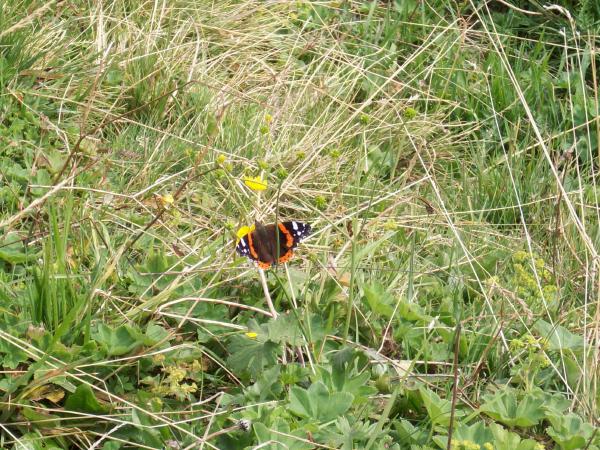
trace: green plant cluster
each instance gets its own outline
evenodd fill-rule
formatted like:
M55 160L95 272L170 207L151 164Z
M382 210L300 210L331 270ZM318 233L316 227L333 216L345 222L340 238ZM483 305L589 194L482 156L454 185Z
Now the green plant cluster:
M0 6L0 449L316 449L599 450L598 271L599 214L598 187L600 9L594 1L562 2L550 6L523 0L484 3L446 0L252 2L247 0L148 2L44 2L40 0L7 0ZM309 221L314 231L289 263L261 273L234 253L237 229L276 219ZM265 289L278 315L266 309Z

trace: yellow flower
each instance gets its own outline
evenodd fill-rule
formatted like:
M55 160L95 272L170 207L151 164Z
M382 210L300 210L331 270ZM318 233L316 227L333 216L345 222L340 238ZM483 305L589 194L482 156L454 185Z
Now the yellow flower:
M243 179L245 185L251 189L255 191L262 191L266 189L268 184L267 185L267 181L262 179L263 178L259 176L253 177L245 176Z
M256 332L246 332L245 334L248 338L252 339L256 339L258 335Z
M237 238L236 242L236 246L239 241L239 240L251 232L255 229L255 225L253 225L249 227L247 226L242 226L236 233Z
M167 194L159 196L159 199L162 205L165 209L168 209L174 205L175 200L172 194Z
M164 354L160 353L162 354L155 354L152 359L155 364L160 364L165 361L166 358Z
M266 123L269 124L273 121L273 116L271 114L267 113L264 118Z

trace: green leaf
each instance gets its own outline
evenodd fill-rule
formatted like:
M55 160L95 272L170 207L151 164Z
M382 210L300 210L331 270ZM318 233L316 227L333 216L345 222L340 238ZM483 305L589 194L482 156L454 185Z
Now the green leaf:
M253 429L256 436L261 449L276 450L306 450L314 448L307 440L307 435L306 431L299 429L291 431L288 423L280 418L276 418L269 428L262 423L254 423Z
M567 398L560 394L551 394L540 389L538 389L531 393L532 395L541 397L543 402L543 408L547 416L551 414L556 415L560 415L567 410L571 403Z
M454 432L452 441L454 445L460 441L464 443L471 443L473 448L492 448L495 450L534 450L538 442L528 439L522 439L518 434L509 431L497 424L493 424L488 428L483 421L479 421L469 426L462 423L458 424ZM447 436L436 436L432 439L442 448L447 448ZM469 448L466 444L459 448Z
M494 436L494 445L496 450L534 450L538 448L538 444L535 440L527 439L523 439L517 434L507 430L497 424L493 424L489 427Z
M93 414L102 414L107 412L107 409L100 404L96 398L90 386L86 384L82 384L77 387L75 392L67 397L65 404L65 410L81 412Z
M392 296L390 295L380 283L375 282L370 284L366 284L362 286L365 298L370 308L376 315L383 316L388 319L392 317L394 311L393 300Z
M10 369L16 369L18 365L27 361L29 356L23 351L9 342L5 340L0 340L0 366Z
M283 386L280 380L281 365L275 365L264 371L253 385L246 389L245 393L248 398L256 402L263 402L267 400L272 400L279 399L283 390Z
M144 344L145 338L139 331L128 325L122 325L115 329L112 328L100 322L92 333L92 338L106 347L109 356L120 356L131 352Z
M163 444L163 440L159 429L151 427L157 423L147 414L136 409L131 409L131 422L136 429L135 441L156 448L161 448Z
M494 438L492 432L486 427L484 422L481 421L469 426L462 423L459 423L456 427L453 434L452 442L453 446L457 441L468 441L481 446L486 443L493 442ZM442 448L447 448L447 443L448 439L447 436L436 436L432 439ZM499 450L495 447L496 450Z
M444 426L448 426L450 424L451 408L451 402L445 399L441 399L436 393L424 387L420 387L419 390L429 417L433 423Z
M48 439L41 439L40 435L36 433L27 433L19 438L18 442L12 448L15 450L61 450L61 447L55 444L54 440Z
M60 426L60 417L56 415L52 414L47 414L43 412L44 410L40 408L33 408L27 405L24 405L21 410L22 415L28 420L34 423L38 421L41 423L43 423L45 428L55 428Z
M293 413L300 417L309 418L324 422L335 419L345 413L350 407L354 398L352 394L345 392L338 392L331 394L324 383L319 381L311 385L308 389L304 389L297 386L291 387L290 396L289 410Z
M154 322L149 322L146 328L146 332L145 334L148 341L148 345L155 345L161 342L166 342L169 336L169 332L159 325Z
M8 232L1 241L0 248L0 259L14 265L34 260L39 256L39 252L28 252L23 244L21 236L14 232Z
M347 392L354 395L354 403L366 401L370 395L374 394L378 390L373 386L369 386L368 382L370 378L370 368L369 361L364 352L355 349L350 347L342 347L342 349L336 352L330 357L332 361L332 368L320 367L317 370L323 382L327 385L330 390L340 392Z
M102 450L120 450L122 446L121 443L114 441L108 441L107 443L106 441L102 447Z
M547 433L558 445L561 450L573 450L583 448L588 444L594 432L594 428L591 424L583 422L581 418L573 413L566 415L550 415L548 418L552 425L546 429Z
M534 328L539 332L542 337L548 339L549 350L557 350L566 349L577 350L583 348L583 337L572 333L565 328L559 325L552 326L550 323L540 319L534 324Z
M368 400L369 396L377 392L377 388L368 384L370 377L369 371L364 371L358 375L354 375L350 372L338 366L334 366L331 373L324 366L317 369L323 383L333 392L347 392L353 395L355 403L363 403Z
M399 439L397 440L404 446L401 448L406 448L410 444L423 444L429 440L429 434L426 428L416 427L406 419L401 419L398 421L394 421L393 424ZM445 444L443 448L447 448Z
M257 339L252 339L245 336L235 335L231 337L229 347L231 354L227 360L232 370L236 373L240 373L247 371L255 378L260 374L265 366L275 365L277 361L277 357L281 350L281 345L268 340L263 341L257 337Z
M266 326L267 332L267 336L269 340L277 343L288 344L294 346L298 346L303 343L302 332L298 323L295 317L291 315L280 315L275 319L270 320Z
M513 389L507 389L497 392L493 395L488 395L484 396L484 404L482 404L480 409L489 416L498 421L508 426L530 427L538 424L545 416L545 412L543 407L544 401L539 395L527 394L519 401L517 397L517 392Z

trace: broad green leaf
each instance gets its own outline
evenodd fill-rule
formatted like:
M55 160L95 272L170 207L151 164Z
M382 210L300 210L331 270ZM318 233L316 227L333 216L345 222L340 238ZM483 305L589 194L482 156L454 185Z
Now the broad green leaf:
M588 444L594 432L594 428L591 424L583 422L581 418L573 413L565 415L549 415L548 419L553 426L546 428L547 434L555 441L561 450L573 450L583 448Z
M269 321L266 326L268 339L273 342L292 345L293 346L297 346L303 344L302 332L298 323L295 317L291 315L280 315L276 318Z
M344 347L339 351L335 352L331 358L332 362L332 368L322 367L318 368L318 372L323 382L333 391L351 393L354 397L355 403L366 400L368 396L373 394L378 390L373 386L369 386L368 382L370 378L370 366L367 358L364 352L350 347Z
M307 435L306 431L299 429L291 431L288 423L280 418L276 418L269 428L261 422L254 423L253 428L255 434L258 440L261 449L278 450L305 450L312 449L313 445L307 441Z
M102 447L102 450L120 450L122 447L121 443L116 441L107 441L109 442L105 442Z
M93 414L101 414L106 413L107 409L100 404L96 398L90 386L86 384L82 384L77 387L75 392L67 397L65 404L65 410L70 411L75 411Z
M538 444L535 440L529 439L523 439L516 433L507 430L497 424L493 424L489 427L494 436L494 448L497 450L534 450L538 448Z
M106 347L109 356L119 356L129 353L145 344L145 338L139 331L128 325L122 325L115 329L112 328L102 323L99 323L96 330L92 331L92 338Z
M484 422L480 421L475 423L470 426L462 423L456 425L452 438L452 443L453 445L459 441L468 442L475 444L480 448L486 443L494 442L494 438L492 432L486 427ZM432 439L442 448L447 448L448 436L436 436ZM494 450L498 450L495 446Z
M422 386L419 390L429 417L433 423L444 426L448 426L450 424L451 408L451 402L445 399L441 399L436 393Z
M151 428L156 422L147 414L136 409L131 409L131 422L137 430L138 435L136 437L137 442L157 448L161 448L163 444L163 439L159 430L166 430L162 427L158 428Z
M17 443L11 448L14 450L61 450L61 447L57 445L52 439L41 439L41 435L31 432L33 433L28 433L20 437Z
M14 265L23 263L34 260L38 257L39 253L27 251L23 243L21 236L14 232L8 232L1 241L0 248L0 259Z
M519 394L513 389L507 389L497 392L493 395L486 395L480 409L489 416L498 421L508 426L530 427L538 424L545 416L545 412L543 407L544 401L542 397L532 394L526 394L520 401L517 396Z
M26 362L28 359L28 355L17 347L5 340L0 340L0 365L8 369L15 369L22 363Z
M536 450L537 441L529 439L523 439L517 434L507 430L497 424L492 424L488 428L482 420L469 426L460 422L454 430L452 444L462 443L461 448L479 448L483 450L487 448L497 450ZM443 449L447 448L447 436L435 436L434 441Z
M154 322L149 322L146 328L145 334L148 341L148 345L155 345L160 342L164 342L169 336L169 332L159 325Z
M380 283L375 282L370 284L366 284L362 286L365 298L370 308L376 315L383 316L388 319L391 318L394 311L393 299Z
M40 408L33 408L29 406L23 406L21 410L22 415L28 420L34 423L37 421L44 424L44 427L51 428L55 428L60 426L60 417L56 415L52 414L47 414L43 412L44 410Z
M404 298L402 298L398 307L397 313L397 317L413 322L418 322L424 324L429 324L434 318L422 312L422 308L418 304L414 302L409 302Z
M262 371L265 366L270 366L276 364L278 355L281 351L281 345L268 340L264 341L260 339L252 339L246 336L235 335L231 337L230 342L229 349L231 353L228 359L228 363L233 371L238 374L247 370L255 379Z
M401 448L406 448L410 444L423 444L429 440L429 434L427 429L414 426L412 423L405 419L401 419L393 422L394 427L399 438L399 442L404 446Z
M315 382L308 389L304 389L297 386L292 387L290 391L290 397L289 410L298 416L320 421L324 422L335 419L345 413L350 407L354 398L352 394L345 392L340 392L330 393L326 386L321 382Z
M566 349L577 350L583 348L583 337L572 333L565 328L559 325L552 326L550 323L540 319L534 324L534 328L539 332L542 337L548 339L549 350L557 350Z
M283 390L283 386L280 380L281 365L275 365L264 371L253 385L246 389L246 397L254 401L263 402L267 400L275 400L279 398Z
M315 433L315 437L321 442L326 442L333 447L342 450L349 450L365 448L368 441L375 432L375 424L368 421L362 421L353 416L342 416L337 419L335 423L336 430L331 427L323 428L317 433ZM373 448L392 449L393 447L383 444L379 439ZM385 433L379 433L384 439L390 436Z
M371 376L368 370L354 376L351 372L337 366L334 366L331 374L326 367L320 367L317 369L321 379L332 392L348 392L354 396L354 403L367 401L369 396L377 392L376 388L367 384Z

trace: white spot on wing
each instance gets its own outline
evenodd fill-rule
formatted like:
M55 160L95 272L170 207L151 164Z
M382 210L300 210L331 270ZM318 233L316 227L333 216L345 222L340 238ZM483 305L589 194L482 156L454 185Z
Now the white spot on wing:
M294 231L297 231L298 230L298 226L297 222L293 221L292 222L292 226Z

